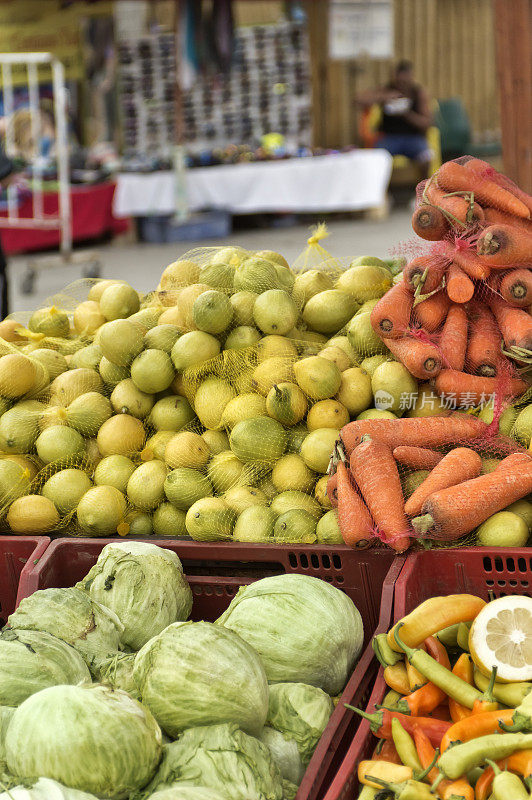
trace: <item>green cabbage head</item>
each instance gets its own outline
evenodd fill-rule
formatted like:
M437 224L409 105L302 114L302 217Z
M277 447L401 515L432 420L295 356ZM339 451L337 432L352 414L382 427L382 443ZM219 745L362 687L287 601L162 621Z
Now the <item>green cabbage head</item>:
M328 694L316 687L300 683L281 683L270 686L269 707L268 711L267 724L281 733L286 739L295 741L303 764L307 765L326 726L334 709L333 702Z
M8 727L16 707L4 706L0 706L0 777L6 770L6 766L5 739Z
M303 776L305 769L300 756L296 742L294 740L285 738L282 733L266 725L258 737L269 749L272 757L280 771L282 778L291 782L298 786Z
M68 787L106 798L124 798L144 787L154 775L161 756L162 746L160 729L149 710L123 692L98 684L84 684L77 686L56 686L45 689L31 696L15 710L7 731L5 743L8 772L25 782L45 777L58 781Z
M268 748L257 739L246 734L232 723L210 726L190 728L176 741L164 746L161 765L149 788L154 789L166 787L176 781L182 781L197 785L211 787L223 793L227 800L283 800L283 788L281 775L270 754Z
M112 656L119 649L123 626L115 613L99 603L91 599L89 595L79 589L73 588L50 588L37 591L28 597L23 599L14 613L9 616L8 623L14 629L43 631L53 635L74 647L82 656L90 668L94 662Z
M268 687L265 673L259 656L242 638L228 629L206 622L175 622L148 642L136 655L134 670L134 679L139 689L142 702L148 707L165 732L174 738L185 729L201 725L211 725L230 721L251 734L258 734L264 725L268 706Z
M136 653L124 653L118 652L112 657L104 661L100 662L98 669L98 676L99 682L127 692L132 697L137 700L140 700L140 695L136 684L133 678L133 671Z
M227 800L227 797L221 794L217 791L213 789L199 786L192 786L181 783L175 783L167 788L159 790L149 796L146 800Z
M7 791L0 793L0 800L98 800L95 796L90 794L66 787L55 781L48 778L40 778L29 788L22 786L15 786Z
M92 680L86 664L78 651L57 637L41 631L6 629L0 635L0 705L17 706L32 694L50 686L61 684L74 684Z
M174 552L148 542L128 541L117 541L103 547L96 563L85 577L77 586L88 592L92 599L113 610L124 625L121 643L132 650L137 651L150 639L159 633L172 622L188 619L192 606L192 592L184 575L180 559Z
M347 595L330 584L317 578L296 574L285 574L262 579L240 589L229 606L215 623L234 630L258 652L264 665L269 682L300 682L319 687L329 694L334 695L342 691L363 643L363 625L359 611Z

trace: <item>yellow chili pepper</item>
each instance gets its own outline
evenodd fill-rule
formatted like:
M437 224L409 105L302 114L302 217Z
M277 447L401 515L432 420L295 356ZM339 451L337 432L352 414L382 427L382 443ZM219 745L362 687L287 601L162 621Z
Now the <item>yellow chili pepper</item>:
M422 603L399 622L403 624L402 637L407 646L417 647L428 637L447 627L462 622L468 622L473 620L486 604L481 598L468 594L457 594L432 598ZM399 623L394 626L388 633L388 643L391 649L400 652L394 637L394 631Z
M413 769L403 765L399 765L384 761L374 760L366 760L360 762L358 768L358 779L360 783L378 788L383 788L378 784L371 781L365 776L370 775L384 781L391 782L401 782L409 780L413 775Z
M407 669L403 663L399 662L393 666L388 666L384 671L383 676L386 683L389 687L402 695L406 695L410 693L411 689L408 676Z

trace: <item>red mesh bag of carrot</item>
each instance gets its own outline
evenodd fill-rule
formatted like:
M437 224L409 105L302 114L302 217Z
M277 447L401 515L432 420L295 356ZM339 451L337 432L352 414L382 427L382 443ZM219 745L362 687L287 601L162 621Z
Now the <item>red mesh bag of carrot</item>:
M532 391L529 373L532 357L532 248L531 198L483 161L466 157L443 165L435 176L419 185L412 227L427 242L402 248L410 257L401 278L373 307L370 316L372 330L381 343L381 357L399 365L389 370L398 384L405 373L419 382L415 392L406 384L398 399L397 385L381 386L374 398L383 418L360 418L345 426L332 464L328 488L333 505L337 506L343 540L357 548L381 542L400 552L415 546L456 546L475 543L485 522L509 507L532 510L525 498L532 492ZM342 452L341 469L335 475L335 462Z

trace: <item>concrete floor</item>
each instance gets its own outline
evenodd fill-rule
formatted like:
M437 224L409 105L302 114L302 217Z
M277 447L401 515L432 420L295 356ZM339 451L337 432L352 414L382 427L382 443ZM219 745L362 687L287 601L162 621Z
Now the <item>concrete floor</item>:
M129 244L118 242L98 247L102 268L102 277L113 277L128 280L138 291L148 291L156 287L162 270L170 263L194 247L233 244L252 249L271 249L282 253L290 263L302 252L309 234L308 226L299 225L291 228L274 228L237 231L226 239L158 245L141 243ZM411 211L405 207L394 209L386 219L381 221L364 219L328 221L330 236L324 243L332 255L342 259L349 259L361 255L372 255L383 257L397 254L396 248L401 248L406 242L415 238L410 225ZM15 312L31 310L43 304L46 299L59 292L68 284L83 276L80 265L58 266L39 272L33 295L23 295L20 290L20 281L28 260L26 256L11 258L9 267L10 277L11 311Z

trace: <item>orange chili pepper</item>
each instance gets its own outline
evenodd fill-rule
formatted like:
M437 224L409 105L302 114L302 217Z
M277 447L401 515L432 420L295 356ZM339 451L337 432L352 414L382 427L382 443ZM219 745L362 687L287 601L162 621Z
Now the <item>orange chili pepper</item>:
M507 759L508 763L508 769L516 772L522 775L525 780L526 780L532 776L532 749L526 749L528 750L519 751L513 754Z
M381 739L377 745L372 756L372 760L388 761L395 764L403 764L398 754L393 740ZM380 750L378 749L381 744Z
M466 779L463 777L455 781L449 782L450 786L445 786L441 794L442 800L474 800L474 790Z
M510 757L495 762L500 769L507 769L520 775L522 775L525 780L532 775L532 749L515 752ZM491 790L494 778L494 772L491 767L487 767L477 781L475 788L475 800L488 800Z
M387 666L384 670L383 676L386 683L390 688L403 695L407 695L410 694L410 687L406 668L403 662L399 662L392 666Z
M416 726L413 732L413 736L420 761L422 765L423 769L427 769L434 759L435 753L435 749L427 734L420 727ZM436 764L430 771L427 776L427 780L433 783L440 774ZM439 785L439 790L444 782L450 783L450 781L443 780Z
M397 707L400 711L411 714L414 716L423 716L431 712L446 700L447 696L445 692L422 676L424 684L397 703ZM442 643L432 635L425 640L424 645L427 652L439 663L450 670L450 664L447 652ZM407 664L407 672L410 665Z
M502 732L499 723L501 722L511 726L513 723L513 716L515 713L515 709L503 709L505 710L491 711L477 714L463 719L451 726L442 737L440 749L441 753L445 751L451 743L456 741L465 742L483 736L494 733Z
M474 793L472 788L464 778L461 778L456 781L452 781L447 779L440 780L436 789L436 795L445 800L474 800ZM420 761L425 770L433 763L436 752L425 732L418 727L414 728L414 739ZM432 783L441 775L436 765L434 766L427 775L427 780Z
M493 667L489 683L481 698L475 700L471 713L474 715L480 713L497 710L499 705L493 694L493 689L495 684L497 673L497 666Z
M486 767L481 775L478 779L475 786L475 800L488 800L490 795L493 782L495 776L492 767ZM507 758L496 762L497 766L502 769L507 768Z
M474 669L472 660L469 653L462 653L456 662L452 670L453 673L474 687ZM455 723L472 715L472 710L460 704L452 698L449 698L449 708L451 719Z
M448 705L444 703L436 707L430 714L433 718L441 720L447 722L451 722L450 714Z

